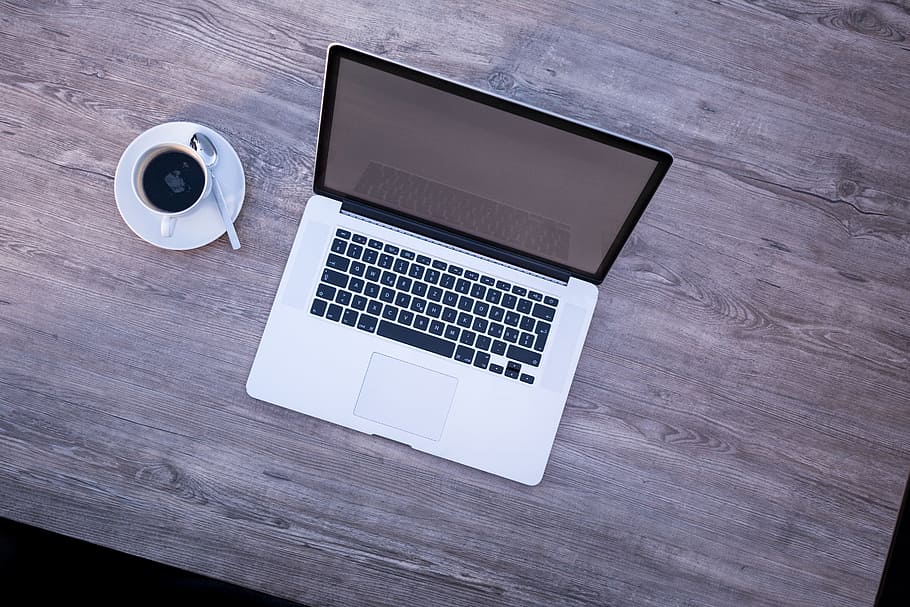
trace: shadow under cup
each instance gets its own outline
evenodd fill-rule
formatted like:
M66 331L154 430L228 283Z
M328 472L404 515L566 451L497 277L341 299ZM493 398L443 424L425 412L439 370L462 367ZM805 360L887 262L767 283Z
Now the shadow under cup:
M138 199L150 210L162 216L161 235L167 237L172 235L176 217L190 210L206 196L209 185L208 172L201 158L196 151L189 147L178 144L166 144L152 147L142 155L136 164L133 174L133 188Z

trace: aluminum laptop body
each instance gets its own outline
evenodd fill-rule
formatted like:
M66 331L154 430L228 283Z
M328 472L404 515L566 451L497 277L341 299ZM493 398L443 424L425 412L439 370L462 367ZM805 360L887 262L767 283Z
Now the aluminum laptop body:
M314 183L247 382L250 396L526 484L538 484L543 475L597 300L598 287L673 160L666 152L338 44L328 50Z

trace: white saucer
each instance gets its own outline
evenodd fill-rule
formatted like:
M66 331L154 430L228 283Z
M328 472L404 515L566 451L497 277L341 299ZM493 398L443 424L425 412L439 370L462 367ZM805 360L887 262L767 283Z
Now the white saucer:
M215 168L215 175L221 186L229 213L234 221L239 214L245 197L245 178L241 161L235 150L226 139L210 128L192 122L171 122L156 126L144 132L134 139L122 154L115 173L114 185L117 207L126 224L142 239L158 247L174 250L186 250L204 246L227 232L211 192L194 210L178 218L172 237L162 237L160 233L161 217L150 211L137 199L131 184L131 173L136 162L143 152L153 146L163 143L177 142L189 145L192 135L200 131L211 139L218 151L218 162Z

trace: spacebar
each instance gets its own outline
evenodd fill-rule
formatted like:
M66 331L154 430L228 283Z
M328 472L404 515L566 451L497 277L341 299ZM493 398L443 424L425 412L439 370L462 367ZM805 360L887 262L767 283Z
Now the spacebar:
M451 342L383 320L379 324L377 334L400 342L447 357L451 357L455 349L455 344Z

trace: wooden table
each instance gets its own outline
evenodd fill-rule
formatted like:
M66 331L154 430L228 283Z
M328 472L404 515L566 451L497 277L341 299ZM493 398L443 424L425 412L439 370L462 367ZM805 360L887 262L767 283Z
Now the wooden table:
M910 18L906 3L837 0L596 2L384 3L207 0L98 2L0 2L0 515L313 605L871 605L910 463ZM311 185L325 48L337 40L671 149L678 159L606 281L543 483L529 488L249 398L243 387ZM119 217L113 198L113 171L126 144L147 127L179 118L205 123L227 136L247 170L247 202L237 224L244 248L232 253L225 239L191 252L160 251L137 238Z

